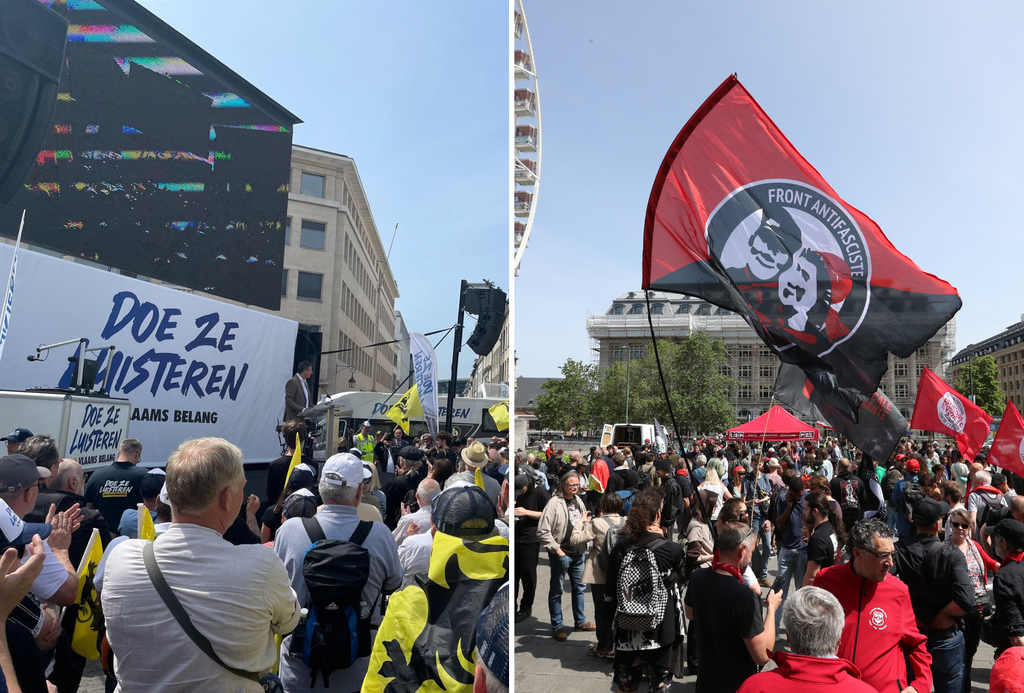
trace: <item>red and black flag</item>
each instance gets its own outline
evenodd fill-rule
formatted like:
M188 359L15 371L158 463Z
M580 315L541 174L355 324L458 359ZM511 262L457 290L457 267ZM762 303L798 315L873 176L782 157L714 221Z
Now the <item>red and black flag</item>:
M887 367L887 352L906 358L933 336L962 305L955 288L921 269L892 245L875 222L845 202L800 154L735 77L728 78L697 111L672 143L654 183L646 215L643 263L643 288L693 295L742 315L783 362L802 367L817 393L845 417L856 422L862 402L872 398Z
M956 440L959 450L968 461L972 462L989 434L992 417L968 398L954 389L925 366L921 377L915 402L911 425L915 429L939 433L952 437Z

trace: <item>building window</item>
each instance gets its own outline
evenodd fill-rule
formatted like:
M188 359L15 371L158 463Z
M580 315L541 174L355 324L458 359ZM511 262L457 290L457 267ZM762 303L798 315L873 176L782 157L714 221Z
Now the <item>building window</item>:
M714 315L724 316L728 316L732 313L728 310L722 308L718 308L714 313Z
M749 365L739 365L738 370L738 374L740 378L750 378L751 376L752 367Z
M917 350L916 354L920 357L929 357L929 345L926 344Z
M301 225L300 243L301 247L306 248L321 250L325 249L325 237L326 223L311 221L303 219Z
M654 315L659 315L663 314L663 306L660 304L654 304L651 309L651 313Z
M742 346L738 348L738 356L741 358L750 358L752 355L752 348L749 346Z
M760 376L763 378L768 378L773 377L773 364L760 364Z
M908 364L906 363L897 362L894 366L894 373L896 377L907 377L908 373Z
M615 305L612 307L611 314L614 315L622 315L623 313L623 306L621 305Z
M610 352L611 361L620 362L624 360L626 351L626 347L620 345L618 346L612 346Z
M300 194L318 198L324 198L325 180L324 176L301 172Z
M919 379L923 374L923 371L925 367L925 364L920 364L920 363L916 365L916 375Z
M297 293L297 297L305 300L322 301L322 291L323 275L321 274L298 271Z
M282 275L281 296L286 298L287 294L288 269L282 269Z
M759 397L763 399L771 397L771 386L762 384L759 388Z
M758 350L758 355L762 358L771 358L772 356L771 350L767 347L761 346Z
M711 314L711 309L709 305L700 305L697 310L696 315L707 316Z
M284 242L286 246L291 244L290 243L291 220L291 216L286 218L285 233L285 240Z
M906 384L897 384L895 387L895 397L898 399L905 399L909 397L909 386Z
M643 353L644 349L643 345L630 345L630 359L639 359L643 358Z
M752 389L751 385L741 385L738 389L738 399L746 399L748 400L752 398Z
M682 305L677 308L676 314L689 314L690 312L690 306L688 305Z
M629 314L643 314L643 306L639 305L635 305L630 309Z

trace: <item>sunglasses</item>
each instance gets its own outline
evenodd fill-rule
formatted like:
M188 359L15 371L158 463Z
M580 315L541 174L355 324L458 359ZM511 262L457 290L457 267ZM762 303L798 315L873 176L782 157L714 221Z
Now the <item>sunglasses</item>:
M953 527L965 530L969 529L970 525L968 524L963 524L955 522L950 522L950 523Z

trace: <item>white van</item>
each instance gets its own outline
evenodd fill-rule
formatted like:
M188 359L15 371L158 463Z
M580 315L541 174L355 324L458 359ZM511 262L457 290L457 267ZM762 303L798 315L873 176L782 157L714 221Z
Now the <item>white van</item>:
M634 424L618 423L618 424L604 424L600 444L602 448L611 445L619 446L642 445L646 442L655 443L655 433L653 424Z

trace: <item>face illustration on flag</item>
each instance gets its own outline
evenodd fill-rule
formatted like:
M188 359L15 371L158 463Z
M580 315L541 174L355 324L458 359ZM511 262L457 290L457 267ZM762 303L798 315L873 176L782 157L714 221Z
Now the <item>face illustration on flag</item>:
M815 388L840 414L856 422L861 404L875 395L890 353L907 358L949 321L962 304L954 287L920 269L913 261L899 252L872 219L845 202L792 144L735 77L730 77L705 101L672 143L653 185L646 216L643 261L643 288L697 296L742 316L783 362L814 370Z

